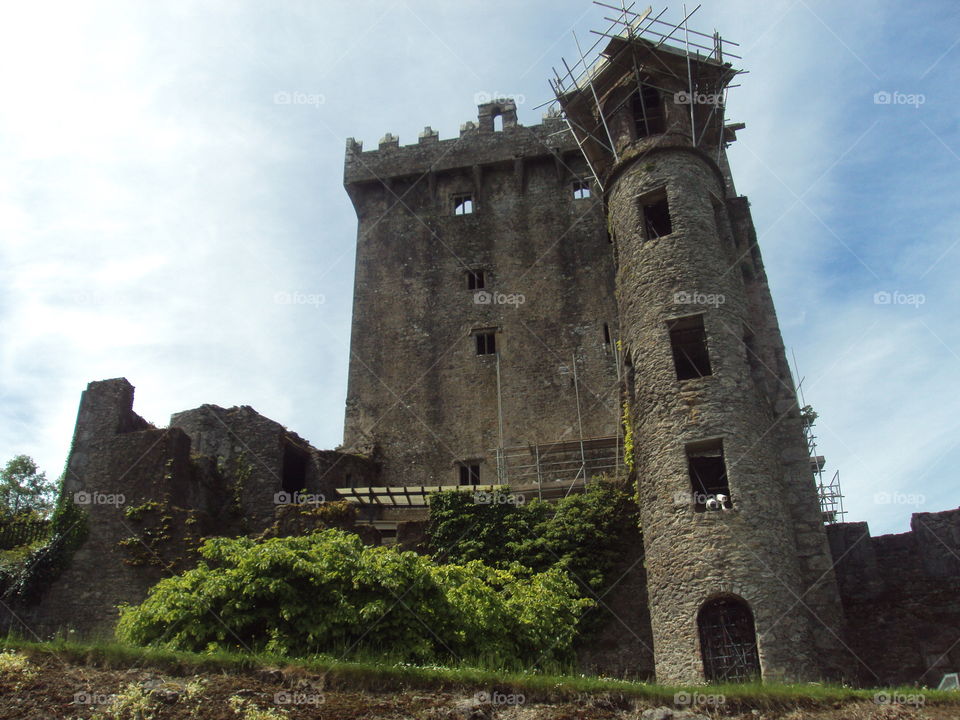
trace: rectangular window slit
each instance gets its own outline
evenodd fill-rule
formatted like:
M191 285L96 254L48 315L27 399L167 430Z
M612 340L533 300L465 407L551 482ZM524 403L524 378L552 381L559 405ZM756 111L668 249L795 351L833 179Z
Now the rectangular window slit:
M703 315L696 315L669 321L668 325L672 352L678 380L684 380L707 376L712 374L703 321Z
M485 276L484 271L480 270L467 272L467 284L469 290L477 290L485 288Z
M590 184L585 181L578 180L573 182L572 186L573 198L576 199L587 199L591 197L591 193Z
M476 343L476 355L496 354L496 333L493 331L483 331L475 333Z
M459 463L459 483L461 486L468 485L478 485L480 482L480 464Z
M702 512L709 510L731 509L730 492L725 465L722 439L697 443L686 445L686 451L695 511Z
M649 241L672 233L672 224L666 192L663 190L657 193L646 196L641 200L641 206L645 236Z
M453 196L453 209L455 215L461 215L472 214L474 211L474 202L472 194L461 194Z

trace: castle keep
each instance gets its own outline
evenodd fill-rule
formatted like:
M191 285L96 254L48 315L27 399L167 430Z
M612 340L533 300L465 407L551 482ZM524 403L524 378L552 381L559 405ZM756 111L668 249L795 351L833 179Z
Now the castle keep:
M626 12L602 38L595 57L568 64L555 81L556 103L539 125L522 126L511 99L492 99L449 140L427 127L410 146L388 133L374 150L348 139L343 180L358 217L353 325L343 448L325 452L250 409L207 406L174 415L164 430L133 413L133 387L123 379L91 383L81 401L65 489L72 494L124 493L127 507L175 506L160 524L171 563L129 554L132 536L159 558L135 515L105 503L90 505L90 536L42 599L5 619L47 632L67 624L88 632L110 627L120 601L136 602L197 536L262 532L283 521L284 496L299 492L354 504L359 518L349 526L369 541L417 549L432 491L472 491L502 484L519 496L549 500L577 492L603 474L634 482L641 524L624 554L621 577L606 600L607 624L578 656L584 668L669 683L853 678L869 684L937 681L944 672L960 670L960 510L914 515L910 534L871 538L864 523L843 523L820 499L805 431L746 197L736 194L725 152L740 128L724 121L724 93L736 74L728 42L698 33L681 46L658 18ZM96 565L104 580L92 588L84 577Z
M480 105L477 125L465 124L460 137L440 142L428 127L414 146L401 147L390 134L370 153L348 140L345 181L359 218L357 274L345 441L349 448L379 448L386 484L509 483L581 482L620 463L620 405L626 408L641 512L656 673L663 682L692 682L712 672L729 678L734 654L744 676L811 678L843 671L842 611L797 403L746 199L735 194L724 154L736 131L724 123L722 97L736 71L721 59L722 41L707 58L635 35L633 31L611 37L596 63L557 81L560 114L531 129L517 125L515 106L505 99ZM716 644L715 668L701 666L703 644ZM731 645L729 627L742 634Z

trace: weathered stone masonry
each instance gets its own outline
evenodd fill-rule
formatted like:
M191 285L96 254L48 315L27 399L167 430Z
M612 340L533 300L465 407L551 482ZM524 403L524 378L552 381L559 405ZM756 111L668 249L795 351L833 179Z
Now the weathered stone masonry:
M347 142L345 184L358 214L357 258L345 440L345 447L377 452L386 485L448 485L457 483L456 462L465 460L480 466L480 483L497 482L495 448L569 440L586 437L618 435L618 383L613 343L617 336L612 257L599 198L574 199L573 183L586 177L586 165L558 118L530 128L517 125L514 104L503 100L479 106L479 125L465 123L458 138L441 141L428 127L415 145L402 146L389 134L376 150L366 152L352 139ZM478 355L473 333L484 328L496 334L496 354ZM489 302L479 304L467 280L468 271L482 271ZM455 215L455 199L469 193L473 200L472 214ZM573 363L577 365L581 410L579 424L573 382ZM493 114L504 116L503 131L493 131ZM495 302L501 296L523 296L514 304Z
M4 613L3 625L42 635L69 628L85 634L110 634L117 617L117 604L142 602L149 587L164 577L187 568L193 561L191 551L201 537L261 533L291 499L283 496L285 478L312 495L331 501L339 499L337 486L376 484L376 467L367 458L330 451L317 451L295 434L247 407L225 409L210 405L174 415L169 428L156 428L133 412L133 386L123 378L90 383L81 399L64 489L88 513L89 537L76 553L70 566L43 595L38 605ZM289 455L297 455L303 463L290 465ZM376 539L364 530L367 540Z
M528 497L560 496L602 471L620 471L631 460L641 520L602 603L603 625L576 649L585 671L693 684L725 676L782 680L851 679L870 684L935 683L943 673L960 671L960 510L913 515L910 533L871 538L865 523L823 524L799 409L747 200L735 191L725 151L743 125L726 126L722 106L691 106L675 100L694 76L699 90L716 98L734 74L728 63L698 57L689 71L679 50L633 37L612 39L588 84L558 94L576 137L556 114L524 128L510 100L486 102L455 138L443 140L429 127L408 147L388 133L374 151L348 139L344 182L358 215L357 260L344 452L323 451L248 407L207 406L173 415L169 428L156 428L133 412L133 388L124 378L91 383L81 400L65 487L89 512L90 536L37 605L4 611L3 624L44 634L68 627L85 633L110 632L119 602L138 603L157 579L188 567L200 536L310 531L283 509L294 489L327 501L348 497L361 504L358 531L367 542L416 547L422 539L427 507L379 502L421 487L503 482ZM534 464L521 483L507 456ZM633 451L623 459L622 408ZM613 447L614 466L599 461Z

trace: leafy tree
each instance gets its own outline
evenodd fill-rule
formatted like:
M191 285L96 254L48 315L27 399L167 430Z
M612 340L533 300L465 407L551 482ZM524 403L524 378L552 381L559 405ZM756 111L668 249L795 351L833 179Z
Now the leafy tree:
M56 490L56 483L46 478L45 473L41 472L32 458L26 455L18 455L7 462L0 472L0 511L7 515L13 515L27 511L35 511L44 515L52 511Z

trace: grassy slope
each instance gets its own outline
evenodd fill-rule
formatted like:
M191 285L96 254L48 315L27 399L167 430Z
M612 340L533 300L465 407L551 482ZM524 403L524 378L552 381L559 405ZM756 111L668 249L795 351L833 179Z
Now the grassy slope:
M109 642L80 643L61 640L42 643L11 638L0 639L0 649L17 650L31 657L55 656L69 662L116 669L149 666L176 675L217 672L243 674L270 668L298 669L323 676L327 687L353 690L398 691L412 689L454 691L473 691L494 688L499 692L524 694L528 699L540 702L561 702L586 695L611 696L672 705L676 694L683 692L725 696L724 712L752 709L817 708L873 699L879 691L818 684L790 685L723 685L688 687L663 686L596 677L523 673L503 673L471 668L420 667L398 664L341 661L330 657L293 658L232 653L200 654L151 648L141 648ZM885 689L907 695L923 692L925 706L960 706L959 693L913 688Z

